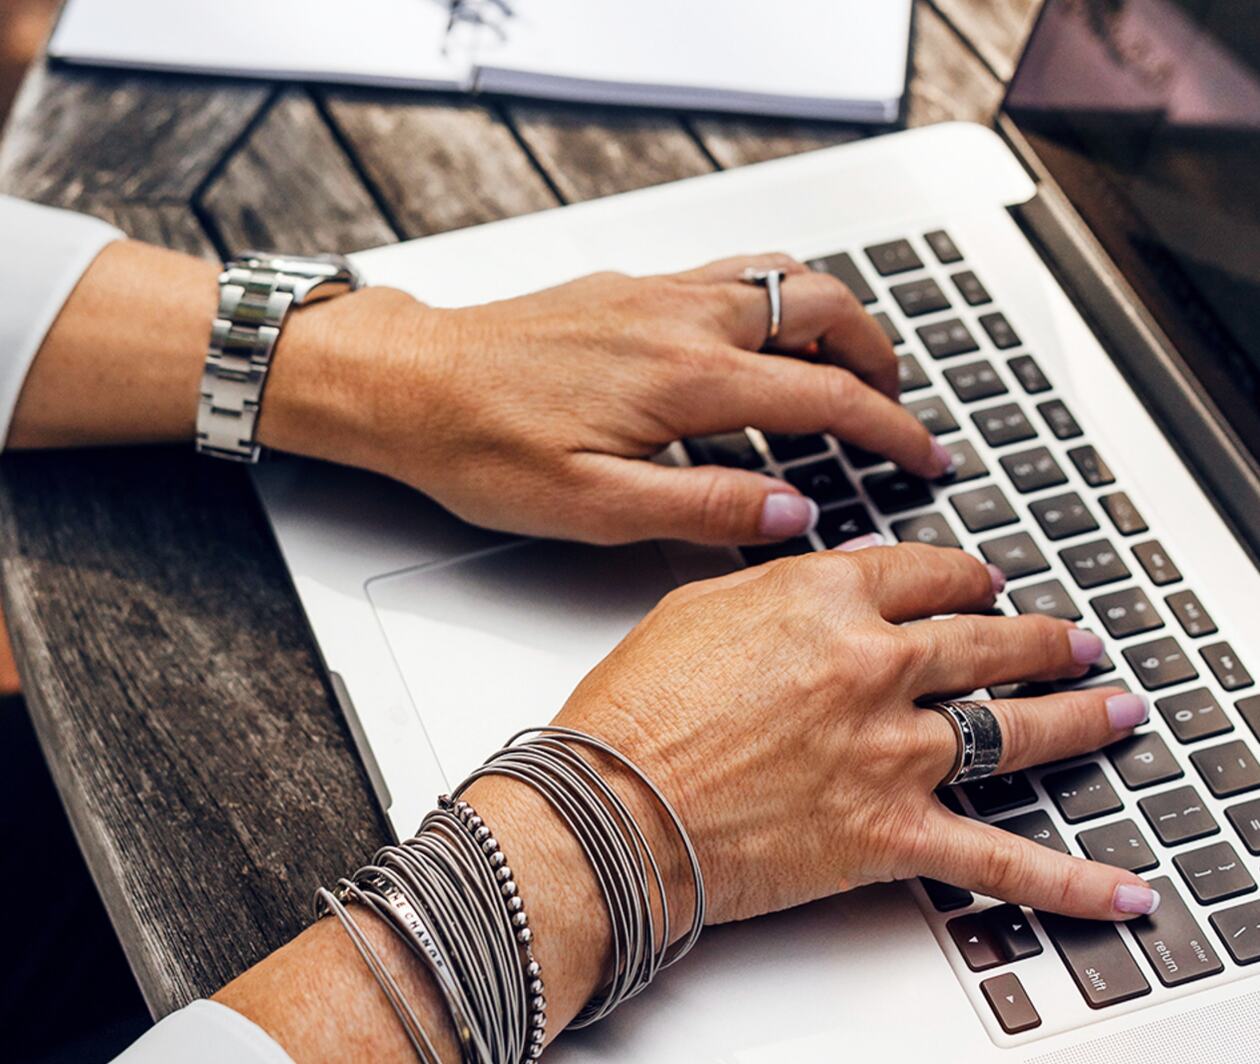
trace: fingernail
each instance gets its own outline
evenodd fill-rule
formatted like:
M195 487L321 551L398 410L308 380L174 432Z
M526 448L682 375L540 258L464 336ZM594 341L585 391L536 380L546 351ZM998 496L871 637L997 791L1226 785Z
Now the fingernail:
M987 563L986 568L988 569L991 579L993 593L995 596L1002 592L1006 585L1006 577L1002 570L995 565Z
M1149 887L1126 884L1122 884L1115 889L1113 900L1113 907L1118 913L1148 915L1154 913L1159 907L1161 900L1159 892Z
M820 512L817 502L805 496L780 492L768 495L764 501L759 530L762 535L768 538L779 539L802 535L812 530L817 524Z
M1100 660L1104 652L1104 646L1102 640L1095 634L1082 629L1074 629L1068 631L1068 638L1073 660L1080 665L1091 665Z
M837 546L833 550L851 552L882 545L885 541L881 533L875 532L851 539Z
M1125 693L1115 695L1107 699L1105 705L1110 725L1116 731L1128 730L1149 720L1150 710L1149 700L1143 695L1135 693Z
M931 455L939 477L953 470L953 458L949 451L937 440L933 439L931 445Z

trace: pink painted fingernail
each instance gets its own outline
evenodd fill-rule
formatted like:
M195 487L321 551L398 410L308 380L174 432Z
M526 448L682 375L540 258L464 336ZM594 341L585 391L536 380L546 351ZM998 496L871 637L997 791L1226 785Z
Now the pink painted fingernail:
M881 533L875 532L852 539L841 544L833 549L837 551L851 552L882 545L885 541Z
M1149 887L1121 883L1114 891L1113 906L1118 913L1148 915L1154 913L1159 907L1161 900L1159 892Z
M1002 570L995 565L987 563L986 568L988 569L991 579L993 593L995 596L1002 592L1006 585L1006 577Z
M814 500L801 495L779 492L767 496L764 502L759 528L761 535L774 539L784 539L805 534L816 526L820 513L818 505Z
M1103 641L1095 634L1082 629L1074 629L1068 631L1068 637L1073 661L1080 665L1091 665L1097 662L1102 658L1104 651Z
M949 451L939 441L934 439L931 444L931 455L937 470L937 475L942 476L952 471L953 467L953 458Z
M1115 695L1107 699L1105 705L1110 725L1115 731L1123 731L1144 723L1150 718L1150 701L1143 695L1135 693L1124 693Z

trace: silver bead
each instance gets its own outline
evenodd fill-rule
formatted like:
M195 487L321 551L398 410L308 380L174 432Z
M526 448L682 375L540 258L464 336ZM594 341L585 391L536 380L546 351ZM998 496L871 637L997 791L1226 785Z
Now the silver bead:
M493 854L499 847L497 840L492 837L488 837L481 843L484 854Z
M518 895L507 900L507 907L510 913L518 913L523 909L524 903L522 898Z
M528 915L523 911L518 911L512 916L511 920L514 927L521 928L528 926Z
M530 1060L536 1060L540 1058L544 1048L542 1044L534 1044L529 1047L528 1056Z
M509 880L500 885L500 890L504 897L513 897L517 892L517 886L513 880Z
M474 814L468 818L467 823L469 827L474 829L479 828L483 825L484 822L480 816Z
M453 803L449 794L442 794L438 796L437 801L440 807L447 808L452 807Z
M531 961L527 967L526 971L528 976L536 978L541 974L541 965L536 961Z
M505 864L501 866L496 870L495 874L498 881L501 882L514 878L511 868Z
M463 800L458 800L455 804L456 810L462 815L471 810L471 808L467 802Z
M520 944L525 945L531 942L533 937L532 930L527 927L521 927L516 933L517 940Z
M529 985L528 990L531 995L541 995L544 990L543 982L535 977Z
M489 856L489 861L492 868L497 868L506 862L506 855L500 851Z
M539 995L532 998L530 1004L530 1009L533 1011L546 1011L547 1002L544 996Z
M546 1013L542 1011L537 1011L531 1014L531 1023L534 1028L545 1029L546 1025Z
M474 837L478 842L482 842L491 836L491 832L488 826L483 824L475 828L474 833ZM470 817L469 825L472 826Z
M545 1032L540 1028L534 1028L530 1034L530 1038L533 1043L539 1045L545 1040Z

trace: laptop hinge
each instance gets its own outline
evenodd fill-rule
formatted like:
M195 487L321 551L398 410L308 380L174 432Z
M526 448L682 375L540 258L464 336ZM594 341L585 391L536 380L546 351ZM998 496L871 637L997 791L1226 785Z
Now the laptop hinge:
M1260 469L1173 345L1048 173L1013 123L1003 115L998 127L1037 181L1039 194L1027 202L1008 209L1084 316L1111 357L1198 480L1255 563L1260 566Z

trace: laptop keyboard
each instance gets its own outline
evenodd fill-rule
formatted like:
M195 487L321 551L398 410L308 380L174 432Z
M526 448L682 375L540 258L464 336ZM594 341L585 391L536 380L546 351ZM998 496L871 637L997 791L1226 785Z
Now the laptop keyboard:
M1065 853L1103 861L1143 874L1164 898L1158 914L1121 926L1077 920L995 903L948 884L921 879L926 911L957 971L979 973L968 988L986 1024L1009 1037L1064 1026L1032 997L1024 984L1045 988L1047 980L1020 978L1034 964L1057 963L1058 981L1075 987L1090 1009L1099 1010L1193 981L1218 979L1260 960L1260 900L1248 900L1260 871L1260 700L1250 671L1212 618L1208 590L1190 587L1165 548L1036 358L1036 343L997 307L982 267L970 263L947 231L937 230L827 255L810 264L846 282L896 346L904 403L955 459L952 477L933 484L894 468L881 458L822 435L764 435L753 430L683 442L692 463L727 465L779 475L819 503L822 514L815 533L778 544L742 549L748 565L834 546L869 532L940 546L970 546L1009 578L997 607L1008 613L1043 613L1077 622L1107 637L1107 655L1079 685L1111 684L1152 694L1152 722L1098 755L963 785L939 795L951 808ZM1052 685L1019 683L989 690L995 699L1045 694Z

